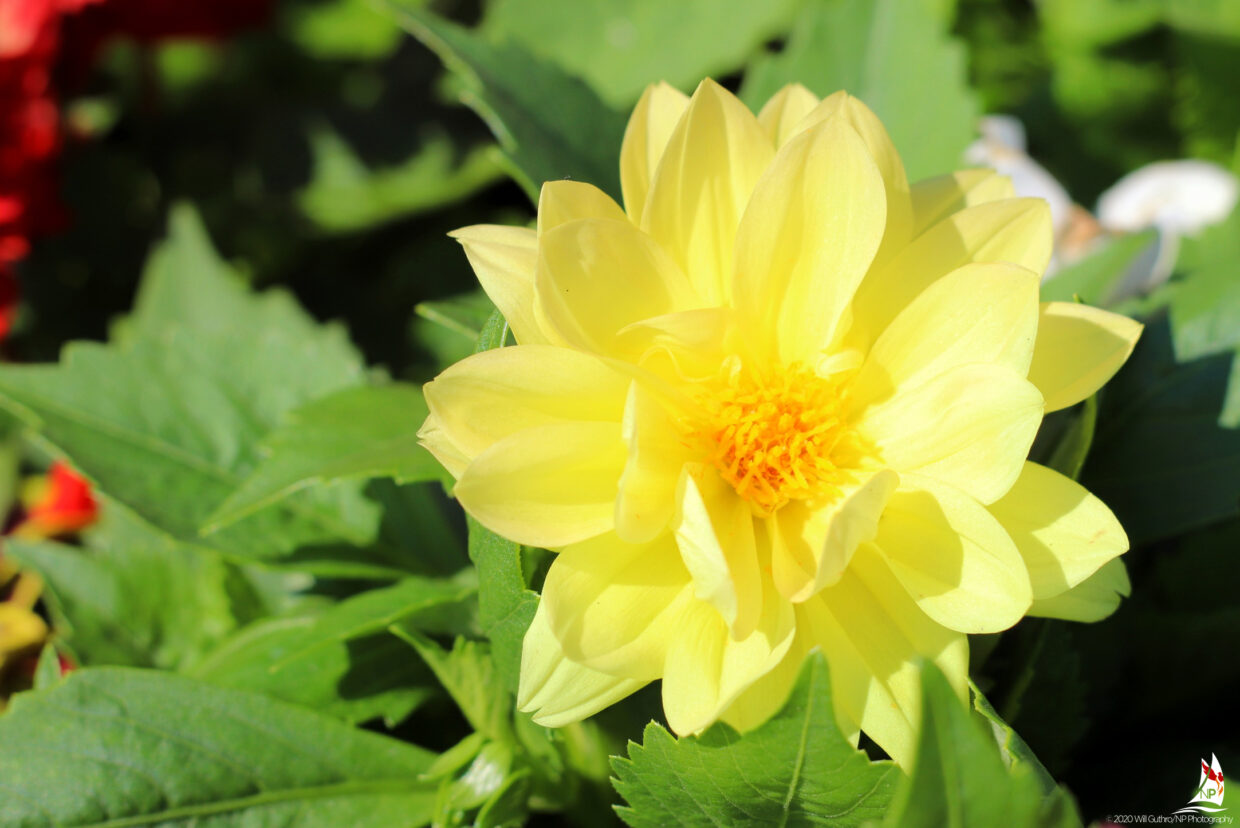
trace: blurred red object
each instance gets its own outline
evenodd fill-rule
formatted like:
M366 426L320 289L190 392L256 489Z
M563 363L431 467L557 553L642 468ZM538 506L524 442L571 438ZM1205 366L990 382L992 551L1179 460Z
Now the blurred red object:
M99 508L89 483L64 463L57 461L52 465L46 478L39 482L28 497L25 516L13 529L12 534L17 537L36 538L45 538L77 532L94 523L98 516Z
M0 343L6 338L15 320L19 303L20 293L16 276L11 267L0 259Z

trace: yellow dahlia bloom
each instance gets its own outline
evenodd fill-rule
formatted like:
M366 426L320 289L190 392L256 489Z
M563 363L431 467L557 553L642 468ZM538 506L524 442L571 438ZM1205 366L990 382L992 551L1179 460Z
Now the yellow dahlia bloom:
M1039 278L1051 254L1051 216L1041 200L1012 198L1007 180L979 170L908 184L901 161L876 115L842 91L821 101L799 85L784 88L757 115L709 79L689 98L664 84L648 88L629 121L620 158L624 209L591 184L550 181L542 189L535 229L474 225L455 234L519 344L468 357L425 387L431 413L420 437L456 478L455 497L483 525L513 540L557 551L524 646L519 704L550 727L582 718L659 678L669 726L685 735L723 718L743 729L758 724L782 703L805 653L819 647L830 662L837 716L854 737L862 729L901 763L909 760L919 696L915 658L933 659L965 696L968 633L997 632L1077 585L1127 549L1127 536L1107 508L1075 482L1025 459L1044 413L1077 403L1098 389L1124 362L1140 330L1131 320L1083 306L1038 302Z

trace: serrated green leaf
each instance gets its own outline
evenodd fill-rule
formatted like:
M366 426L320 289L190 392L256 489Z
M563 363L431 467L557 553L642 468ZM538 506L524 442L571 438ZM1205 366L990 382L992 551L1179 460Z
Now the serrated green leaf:
M408 0L377 0L400 24L437 55L463 84L463 100L487 122L511 163L513 175L535 202L543 182L567 177L595 184L616 198L620 196L618 162L625 121L623 114L605 104L590 87L553 66L535 58L515 42L496 43L421 9Z
M1037 774L1028 765L1018 764L1008 769L994 739L987 731L987 720L965 708L937 667L927 662L922 669L922 712L916 756L910 776L904 778L883 823L887 828L963 828L999 825L1034 828L1081 826L1072 798L1062 788L1044 796Z
M671 825L859 825L882 817L901 774L892 762L872 762L849 743L836 722L831 699L830 679L826 659L817 653L808 659L786 704L769 722L742 736L725 724L716 724L699 736L676 739L655 722L647 726L641 746L630 742L628 758L613 757L614 784L629 805L616 810L628 824L637 828Z
M228 588L229 570L213 551L178 542L105 500L99 523L84 534L84 547L46 541L6 540L6 553L41 575L48 588L56 629L87 665L109 664L178 669L190 666L234 628L234 620Z
M822 97L842 89L866 102L882 120L902 158L911 181L958 169L964 151L976 136L975 121L980 109L967 83L965 54L961 45L949 38L947 22L938 4L923 0L814 0L806 4L782 52L754 61L745 77L740 96L755 111L786 83L800 82Z
M431 677L408 653L408 647L385 630L393 622L412 615L418 625L438 629L457 625L474 590L467 584L417 579L412 579L350 598L317 615L260 621L240 631L205 658L190 674L221 686L255 691L355 723L381 718L390 725L400 721L434 694Z
M800 3L796 0L754 3L743 0L691 0L675 3L649 0L499 0L488 5L481 29L498 40L510 39L586 81L611 105L622 108L632 106L647 84L661 79L689 92L707 76L719 78L733 74L763 43L787 29Z
M202 530L208 534L222 529L308 486L350 479L392 478L401 483L440 479L444 473L436 460L418 442L417 431L428 412L419 387L403 384L350 388L312 402L286 413L283 423L259 442L263 458L235 492L226 499L205 522Z
M351 728L315 713L255 694L221 688L174 675L126 668L96 668L77 671L51 690L18 695L0 722L0 775L6 792L0 799L0 824L17 828L51 825L92 826L294 824L312 827L426 825L434 795L417 776L428 767L434 755L412 745Z

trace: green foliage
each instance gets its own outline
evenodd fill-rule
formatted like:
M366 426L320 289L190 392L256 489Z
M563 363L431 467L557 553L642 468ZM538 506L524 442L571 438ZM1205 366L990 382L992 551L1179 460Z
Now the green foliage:
M588 82L606 102L620 108L631 107L651 80L663 80L689 93L704 77L720 78L734 73L765 41L788 30L800 2L794 0L754 3L743 0L691 0L675 3L647 0L499 0L488 5L482 30L496 40L509 39ZM651 66L658 66L657 75L651 73Z
M1071 797L1059 788L1045 795L1039 777L1032 768L1018 763L1008 767L982 721L962 706L938 668L928 664L922 670L922 717L918 747L912 771L899 787L883 824L892 828L927 828L1004 825L1045 828L1082 825Z
M462 83L462 99L490 125L510 163L510 171L534 201L543 182L568 177L592 183L619 199L618 153L626 118L605 103L585 83L536 58L514 43L496 43L420 9L406 0L383 0L383 5L418 39L433 50Z
M0 822L7 826L200 823L386 826L428 824L433 798L428 786L418 780L434 756L410 744L349 728L331 719L255 694L221 688L168 674L124 668L97 668L75 673L53 689L19 696L0 722L0 773L7 794L0 800Z
M816 0L806 3L783 52L754 61L746 75L741 97L755 110L786 83L800 82L821 96L843 89L867 103L884 123L902 157L911 181L957 169L966 146L976 137L974 122L979 110L965 79L965 54L960 44L950 40L940 5L926 0L903 2L896 0Z
M699 736L677 739L656 723L647 726L641 744L629 744L628 758L614 758L615 786L629 805L617 811L634 828L672 824L691 825L863 825L882 816L890 801L901 773L889 762L874 763L850 744L836 723L826 659L817 653L806 662L787 702L769 722L742 736L725 724L715 724Z

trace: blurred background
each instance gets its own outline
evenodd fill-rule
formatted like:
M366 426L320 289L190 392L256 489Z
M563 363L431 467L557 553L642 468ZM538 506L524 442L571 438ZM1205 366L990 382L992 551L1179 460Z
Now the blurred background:
M257 287L285 285L316 318L342 321L371 364L418 383L469 352L489 308L449 230L472 223L525 223L533 217L528 184L516 183L488 125L462 103L487 85L485 61L445 72L440 55L479 46L515 66L541 66L526 92L536 96L544 82L550 109L570 105L554 92L565 78L582 86L621 122L647 83L664 79L688 93L704 75L717 78L754 106L792 75L821 95L844 86L867 101L887 123L914 179L969 165L991 165L1012 176L1020 192L1048 198L1056 215L1057 250L1046 298L1081 298L1140 316L1149 323L1137 356L1102 400L1094 448L1081 479L1117 510L1135 541L1128 559L1134 594L1109 621L1090 626L1034 619L996 641L975 642L977 681L1056 777L1072 788L1087 819L1110 813L1162 813L1188 799L1196 760L1216 752L1224 768L1240 766L1237 720L1228 709L1240 690L1240 432L1240 381L1231 381L1240 332L1240 217L1234 212L1240 124L1240 3L1235 0L735 0L499 0L426 4L461 27L451 50L421 30L422 42L366 0L268 0L162 3L155 0L0 0L0 346L8 362L51 361L71 339L105 339L113 320L129 308L148 253L176 203L195 204L218 251Z

